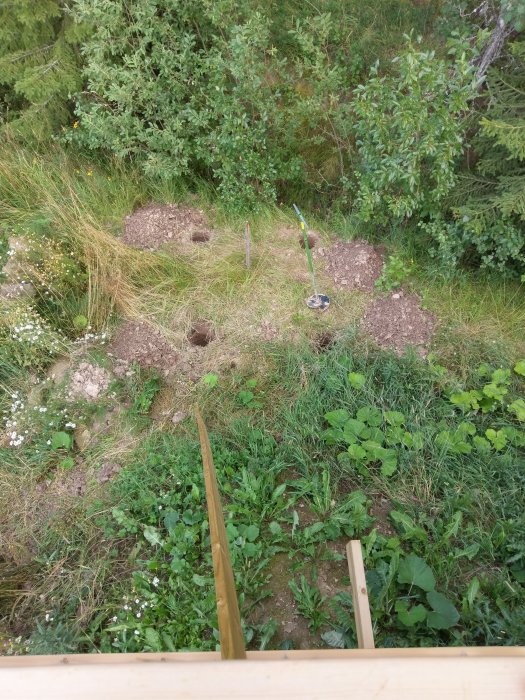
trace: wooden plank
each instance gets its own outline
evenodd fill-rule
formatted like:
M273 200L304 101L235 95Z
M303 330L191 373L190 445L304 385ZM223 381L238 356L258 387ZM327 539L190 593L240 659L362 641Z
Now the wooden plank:
M259 700L312 700L322 698L328 700L371 700L444 700L523 700L525 696L525 665L523 657L354 658L350 661L342 659L270 661L184 662L169 664L163 662L87 665L42 666L29 669L13 667L0 669L1 696L7 700L92 700L96 698L118 700L187 700L242 700L253 698Z
M222 507L208 434L200 412L197 407L195 413L197 421L201 446L204 474L214 572L221 654L223 659L245 659L246 655L234 579L225 527Z
M246 651L247 660L268 661L281 661L341 659L347 660L407 658L411 659L430 658L521 658L525 665L525 647L434 647L412 648L342 649L280 650ZM23 656L0 656L0 668L17 667L30 668L40 666L112 665L149 664L158 662L174 664L183 663L216 662L221 660L220 652L144 652L140 653L114 653Z
M359 540L351 540L347 545L346 549L351 583L355 622L359 648L366 649L374 649L375 645L367 590L366 580L362 554L361 544Z

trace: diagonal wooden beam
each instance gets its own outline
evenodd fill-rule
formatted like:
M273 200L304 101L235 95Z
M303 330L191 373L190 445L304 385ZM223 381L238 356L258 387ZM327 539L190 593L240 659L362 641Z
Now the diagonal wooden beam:
M364 565L360 540L350 540L347 545L346 550L351 583L355 622L358 641L358 647L362 649L374 649L375 645L368 597Z
M246 659L246 654L241 625L238 601L236 594L235 585L221 502L209 439L205 424L197 407L195 412L199 433L203 465L214 573L221 653L221 659Z

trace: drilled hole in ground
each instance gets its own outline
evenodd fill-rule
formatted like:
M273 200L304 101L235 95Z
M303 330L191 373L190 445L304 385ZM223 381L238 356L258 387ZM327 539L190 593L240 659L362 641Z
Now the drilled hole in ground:
M188 337L189 343L195 346L204 347L214 340L216 336L214 331L209 322L205 321L198 321L193 325Z
M211 237L209 232L205 231L194 231L191 235L191 241L195 243L204 243L209 242Z
M319 352L327 351L334 345L335 341L335 334L331 331L325 331L316 336L314 340L315 349Z
M318 244L319 240L319 236L316 232L310 231L307 235L307 239L309 248L312 249ZM304 250L305 246L305 243L303 234L301 233L298 239L300 245Z

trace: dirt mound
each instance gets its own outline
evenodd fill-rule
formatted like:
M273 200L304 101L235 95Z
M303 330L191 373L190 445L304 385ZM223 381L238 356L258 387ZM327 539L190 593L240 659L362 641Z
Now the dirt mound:
M376 342L382 349L392 349L399 355L403 354L407 346L414 346L420 355L426 356L435 325L435 317L430 313L422 309L418 297L414 295L406 295L401 291L385 297L380 297L372 301L366 308L362 324L363 328Z
M177 242L194 242L203 243L210 240L212 232L209 228L205 217L202 211L185 205L169 204L164 205L156 204L150 204L136 210L124 219L124 232L121 240L129 246L151 251L157 250L164 245Z
M83 361L74 372L70 381L68 394L70 398L82 398L90 401L94 401L108 388L110 380L110 374L103 368Z
M383 266L383 255L380 250L361 240L356 240L350 242L338 241L328 248L319 248L317 254L326 260L326 272L332 276L336 286L350 290L373 291L375 287L375 282L381 274Z
M179 360L179 355L160 332L144 322L128 321L118 329L108 349L108 354L121 362L127 363L136 362L143 368L155 368L165 376L169 376L174 370Z

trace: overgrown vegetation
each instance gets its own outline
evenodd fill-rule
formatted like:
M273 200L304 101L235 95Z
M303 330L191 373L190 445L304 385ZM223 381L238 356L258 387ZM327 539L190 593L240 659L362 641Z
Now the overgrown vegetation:
M507 0L470 15L475 3L408 3L395 0L308 3L210 2L51 1L0 9L1 124L0 171L0 408L3 412L0 481L0 637L6 653L124 652L217 648L219 644L201 460L191 409L197 401L210 428L247 643L251 648L356 646L344 546L351 536L362 540L376 642L380 646L521 644L525 627L525 498L524 189L522 8ZM324 273L322 252L336 236L368 239L383 246L373 295L394 301L414 292L438 320L430 356L378 351L357 328L369 293L341 288ZM151 201L203 208L214 234L204 244L153 251L130 247L120 236L124 217ZM144 323L174 348L175 377L171 367L120 361L111 344L119 323ZM319 229L315 252L316 273L333 302L322 316L304 307L310 279L287 205L296 200ZM496 16L503 20L507 41L481 78ZM193 322L205 320L215 331L210 345L186 348ZM251 268L245 265L243 228L248 217L252 234Z

